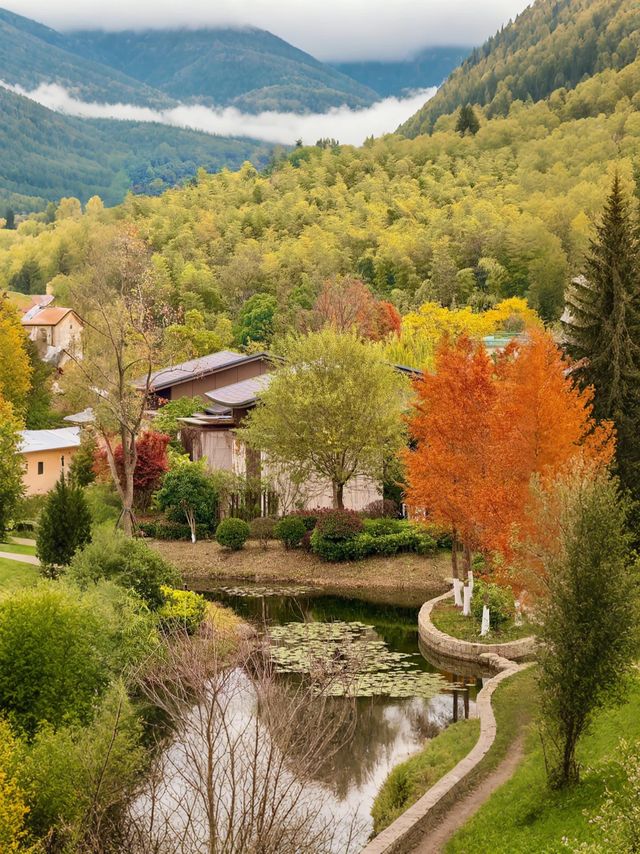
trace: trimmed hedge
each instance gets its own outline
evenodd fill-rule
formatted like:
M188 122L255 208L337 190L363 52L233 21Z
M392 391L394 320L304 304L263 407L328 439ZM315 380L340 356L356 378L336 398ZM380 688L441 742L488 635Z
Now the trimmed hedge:
M217 527L215 536L218 543L222 546L231 550L238 550L242 549L250 534L250 528L248 523L241 519L233 517L230 517L221 521Z
M276 524L274 532L276 538L282 542L287 550L297 547L307 532L306 526L300 517L292 516L288 516L283 518Z
M435 541L427 534L412 525L399 532L379 535L378 536L365 532L344 540L332 540L325 537L316 529L311 536L311 545L312 551L324 560L334 562L350 560L360 560L373 555L391 556L403 552L413 552L424 555L433 553L437 547Z
M189 526L185 523L166 521L148 522L139 523L138 528L141 533L146 537L162 540L191 540L191 531ZM209 526L200 524L196 524L195 530L197 539L205 539L211 536L211 530Z

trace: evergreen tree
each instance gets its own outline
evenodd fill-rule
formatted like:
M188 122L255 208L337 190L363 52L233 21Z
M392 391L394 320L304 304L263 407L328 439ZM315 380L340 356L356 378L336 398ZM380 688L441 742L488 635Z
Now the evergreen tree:
M12 230L16 229L15 216L14 211L8 207L5 214L5 229Z
M39 357L36 344L30 339L26 339L25 346L32 369L31 378L31 389L28 395L26 404L25 425L27 429L47 429L56 427L60 422L60 416L55 413L52 408L52 386L55 369L51 364L45 362Z
M480 128L480 124L476 114L473 108L469 103L460 108L455 130L462 135L465 135L467 132L473 135L477 133Z
M33 258L24 262L20 270L11 277L9 284L11 290L17 291L26 294L37 294L42 293L44 286L44 275L37 260Z
M37 554L41 561L44 573L51 577L56 577L62 567L66 567L70 562L75 552L91 540L91 514L82 488L66 481L63 473L48 497L40 518L37 537Z
M630 204L621 186L617 173L601 221L591 242L586 264L587 277L577 277L567 295L567 309L563 318L566 351L577 363L574 375L582 387L594 386L594 415L599 420L607 419L614 422L617 433L617 468L622 482L636 498L640 498L640 372L640 245Z

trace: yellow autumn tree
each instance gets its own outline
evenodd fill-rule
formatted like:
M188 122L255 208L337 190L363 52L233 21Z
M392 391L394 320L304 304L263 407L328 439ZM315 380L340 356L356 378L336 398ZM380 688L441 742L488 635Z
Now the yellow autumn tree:
M6 296L0 296L0 396L12 405L16 413L24 414L31 385L32 368L27 349L27 337L17 312Z
M25 801L25 796L15 778L15 773L18 762L18 743L7 722L0 718L0 850L5 854L16 854L30 850L24 844L27 834L25 827L25 817L28 811Z

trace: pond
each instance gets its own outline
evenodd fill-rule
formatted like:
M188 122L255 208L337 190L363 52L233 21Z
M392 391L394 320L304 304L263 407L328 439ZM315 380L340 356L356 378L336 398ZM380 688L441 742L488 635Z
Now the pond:
M339 657L343 642L354 643L365 651L359 662L362 672L358 674L355 729L346 749L340 751L322 771L317 782L326 789L326 808L337 822L356 815L359 829L356 850L365 844L372 828L370 810L377 792L391 769L423 746L425 740L432 737L454 720L474 714L476 693L483 683L479 677L444 672L426 659L419 649L417 623L418 607L376 601L374 592L363 591L355 598L310 588L245 583L227 583L198 590L206 597L232 608L241 617L271 635L274 645L276 664L285 679L305 671L319 650L331 661Z

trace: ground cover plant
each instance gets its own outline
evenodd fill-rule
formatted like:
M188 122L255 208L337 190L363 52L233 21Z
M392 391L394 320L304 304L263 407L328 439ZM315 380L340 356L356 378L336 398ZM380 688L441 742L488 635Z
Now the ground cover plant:
M444 602L434 607L431 613L431 621L436 628L447 634L465 641L483 643L508 642L531 636L535 631L535 626L525 619L518 624L513 619L503 623L498 628L491 628L488 634L484 636L480 636L481 620L472 615L468 617L463 616L461 609L448 602Z

